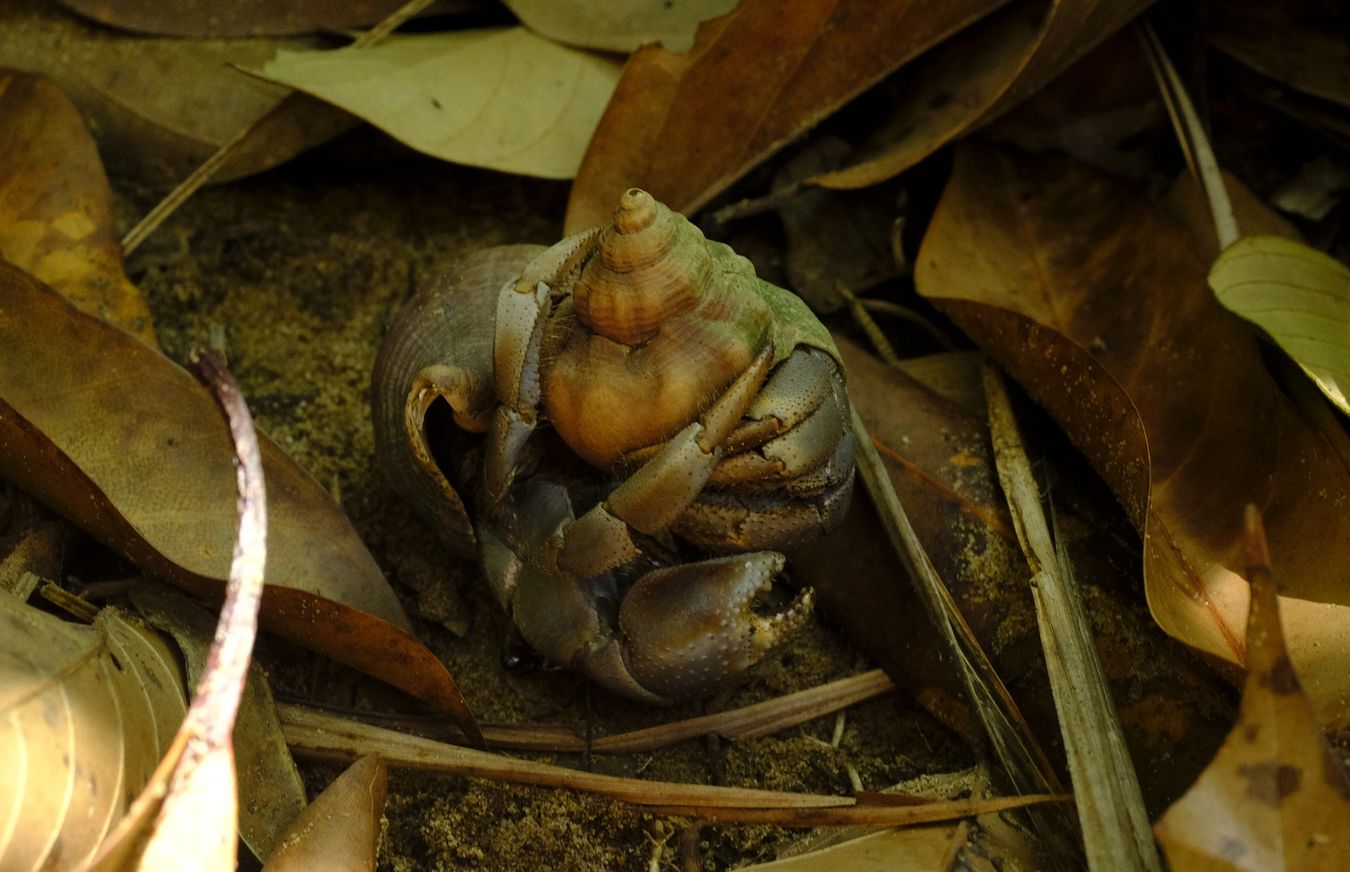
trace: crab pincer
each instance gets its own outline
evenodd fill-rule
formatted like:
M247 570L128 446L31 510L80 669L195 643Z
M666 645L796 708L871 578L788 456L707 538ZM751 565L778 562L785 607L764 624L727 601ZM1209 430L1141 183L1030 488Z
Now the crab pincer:
M580 670L613 691L654 702L706 694L735 680L805 622L812 606L809 590L775 608L767 597L784 565L780 550L827 532L841 520L852 492L854 460L842 366L827 332L797 297L756 277L749 263L637 188L624 193L612 221L544 249L517 246L476 256L414 300L385 341L373 386L378 450L393 482L460 552L477 550L497 598L528 642L553 661ZM456 435L436 434L426 425L430 408L441 400L450 407Z

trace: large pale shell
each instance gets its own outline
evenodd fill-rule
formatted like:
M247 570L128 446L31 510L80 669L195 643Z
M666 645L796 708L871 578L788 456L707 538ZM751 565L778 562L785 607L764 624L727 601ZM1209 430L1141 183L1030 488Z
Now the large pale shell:
M439 275L404 307L392 325L380 349L372 377L371 392L374 431L378 461L392 487L411 504L454 552L473 557L476 541L464 493L456 486L468 480L469 476L448 476L437 462L437 452L444 458L446 446L432 446L426 418L434 403L448 403L456 427L467 432L485 432L496 404L492 352L495 315L499 292L506 283L515 280L529 261L545 249L534 245L510 245L474 252Z

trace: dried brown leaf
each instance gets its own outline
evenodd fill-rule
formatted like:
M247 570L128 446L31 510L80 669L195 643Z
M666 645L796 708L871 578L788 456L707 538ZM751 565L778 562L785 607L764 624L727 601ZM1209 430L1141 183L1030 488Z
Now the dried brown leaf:
M230 64L261 64L280 47L302 48L313 41L264 39L212 40L155 39L115 33L86 23L52 5L29 0L15 0L0 6L0 65L43 73L61 86L89 121L105 161L114 172L135 176L154 184L173 185L287 94L283 88L253 79L231 68ZM233 156L215 178L219 182L271 168L357 124L351 117L319 101L304 100Z
M993 872L997 869L1020 870L1052 868L1053 862L1044 845L1017 824L1018 817L994 814L965 819L954 825L932 825L870 833L862 828L835 828L812 830L779 849L776 861L742 868L753 870L804 872L826 869L842 872L880 872L888 870L966 870L970 872ZM991 790L988 772L982 766L970 769L936 774L930 773L896 784L882 795L939 798L960 795L987 796Z
M1330 3L1320 10L1316 4L1276 4L1239 0L1226 0L1216 8L1209 37L1214 47L1260 73L1306 94L1350 108L1350 38L1346 36L1350 18L1342 8Z
M345 872L374 872L381 833L381 817L386 797L387 767L378 756L364 756L357 760L325 789L291 824L278 850L267 859L263 872L302 872L319 869Z
M375 23L402 5L405 0L236 0L228 3L166 3L161 0L58 0L64 7L101 23L121 29L164 36L209 38L275 36L350 29Z
M786 239L788 285L818 313L832 313L846 306L845 293L860 293L900 272L893 248L892 233L898 199L895 191L879 188L863 191L832 191L815 188L803 188L777 206ZM774 178L774 189L786 188L835 164L834 158L847 150L847 145L838 139L828 138L810 144L784 163Z
M942 869L960 824L940 824L936 825L889 830L864 836L796 856L743 867L748 872L818 872L824 868L835 872L876 872L883 869Z
M925 238L916 269L918 289L944 309L1046 408L1092 462L1144 533L1145 586L1152 612L1165 631L1195 647L1239 664L1247 657L1241 631L1248 597L1234 507L1254 500L1268 512L1272 546L1286 583L1282 605L1291 637L1291 655L1325 721L1340 724L1350 719L1350 591L1343 582L1350 567L1350 516L1340 509L1350 493L1350 472L1323 438L1306 424L1265 371L1255 337L1214 301L1205 284L1206 262L1199 243L1152 205L1120 184L1070 162L968 146L959 151L955 169Z
M0 70L0 125L6 132L0 140L0 257L37 277L71 300L78 307L156 345L151 315L138 289L125 277L111 204L111 194L95 145L77 109L55 83L41 76Z
M625 188L639 185L676 210L692 213L755 165L908 60L1000 5L999 0L962 0L945 3L915 3L908 0L745 0L734 13L701 24L692 51L680 55L652 45L638 50L626 64L617 89L591 141L575 182L565 222L568 234L604 221Z
M1240 717L1222 748L1196 784L1161 819L1155 828L1173 869L1183 872L1203 870L1287 870L1332 872L1350 867L1350 779L1328 743L1289 657L1280 615L1280 605L1258 513L1250 506L1247 515L1248 579L1253 590L1247 632L1248 671Z
M0 346L7 350L0 358L0 473L31 492L125 557L202 597L219 600L235 533L232 453L210 396L192 377L147 345L81 312L24 273L0 263ZM262 451L272 489L268 585L263 597L263 628L369 673L464 719L468 711L452 678L438 659L408 632L409 620L372 557L326 491L265 438Z
M869 186L897 175L940 148L999 116L1040 88L1145 8L1150 0L1053 0L1049 3L1018 0L923 57L903 73L910 93L871 147L874 155L849 167L813 178L811 182L829 187L852 188Z

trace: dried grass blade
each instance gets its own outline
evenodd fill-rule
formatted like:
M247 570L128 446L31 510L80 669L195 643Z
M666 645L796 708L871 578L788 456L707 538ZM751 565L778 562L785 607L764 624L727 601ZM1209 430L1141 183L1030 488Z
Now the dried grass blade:
M657 805L647 807L654 813L683 816L695 816L707 820L727 823L766 824L788 827L850 826L904 827L956 820L1046 803L1067 802L1070 796L1044 794L980 799L933 800L911 805L858 805L842 807L786 809L703 806Z
M859 471L898 558L905 568L929 614L961 670L962 680L1002 767L1014 788L1024 794L1059 794L1065 791L1012 697L980 645L923 548L895 492L876 448L855 408L851 411ZM1064 865L1080 853L1074 840L1067 835L1077 830L1072 817L1060 810L1037 810L1030 812L1037 831L1049 850L1048 861Z
M1032 591L1040 634L1074 788L1088 866L1094 870L1161 870L1161 865L1137 779L1096 650L1084 606L1066 554L1057 549L1041 507L1040 493L1020 436L1004 383L998 372L986 364L983 376L996 467L1020 542L1032 572Z
M774 823L787 826L856 825L894 826L921 820L946 820L992 810L1066 799L1061 796L1015 797L984 801L944 801L928 806L863 804L851 797L647 781L575 770L544 763L522 760L408 735L292 706L287 709L284 730L294 753L322 759L350 759L366 754L377 754L393 766L508 782L596 793L656 811L726 821Z
M771 734L834 712L894 690L894 684L882 670L878 669L745 707L596 739L591 746L591 751L609 753L631 753L655 750L677 742L713 733L730 738L752 738Z
M891 692L895 685L882 670L877 669L748 706L598 738L589 743L569 727L561 725L483 725L482 732L489 745L498 750L620 754L649 752L714 733L726 738L753 738L784 730ZM463 733L440 718L389 716L329 710L335 716L358 719L362 722L461 744L465 742ZM315 708L280 703L276 708L283 723L293 717L302 722Z
M1141 18L1137 29L1184 155L1192 173L1201 184L1209 204L1220 249L1226 248L1238 239L1240 234L1235 213L1222 178L1218 163L1204 127L1182 82L1151 25Z

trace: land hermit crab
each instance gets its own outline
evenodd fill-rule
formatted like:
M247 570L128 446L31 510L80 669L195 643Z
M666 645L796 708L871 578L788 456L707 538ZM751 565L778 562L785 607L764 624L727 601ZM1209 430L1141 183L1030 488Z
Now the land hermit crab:
M830 335L796 296L757 278L749 262L637 188L624 193L611 223L568 238L553 246L503 246L476 253L445 272L400 313L381 349L372 385L377 451L389 478L456 551L481 559L495 595L529 644L550 660L581 671L613 692L654 703L696 697L731 682L805 621L812 605L809 589L776 607L766 600L787 548L827 531L842 517L851 494L854 463L842 369Z

